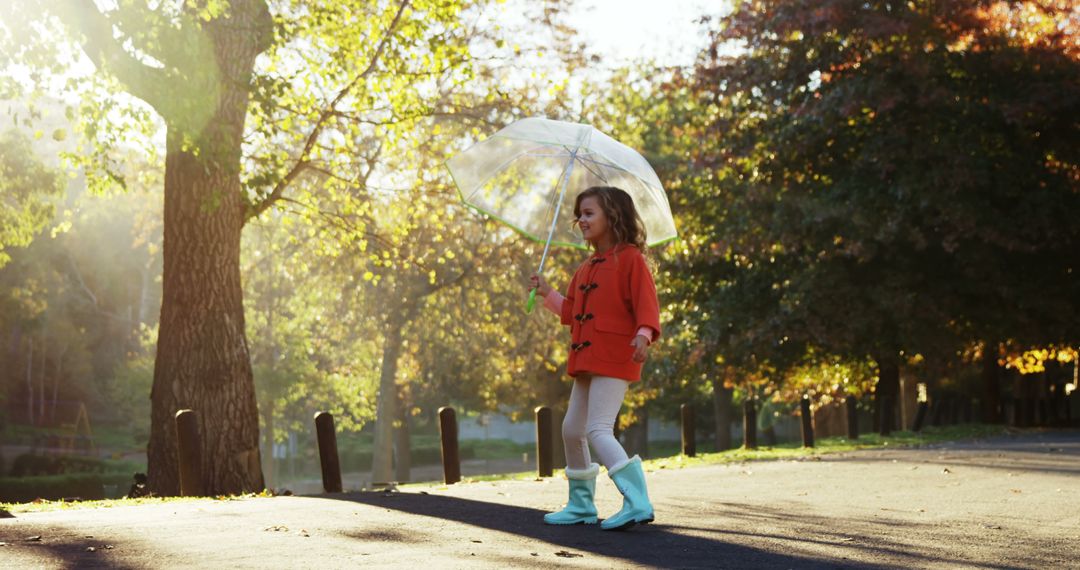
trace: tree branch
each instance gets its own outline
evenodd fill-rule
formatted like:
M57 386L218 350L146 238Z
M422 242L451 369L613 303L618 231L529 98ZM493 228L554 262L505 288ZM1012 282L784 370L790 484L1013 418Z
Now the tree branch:
M411 0L402 0L397 12L387 29L367 66L361 73L342 89L321 113L306 141L304 147L292 169L277 183L269 195L261 201L249 207L246 220L258 216L280 198L289 185L310 165L310 153L328 121L337 110L337 106L352 90L358 83L369 75L375 68L381 56L397 25Z
M167 98L169 91L166 75L161 70L145 65L125 50L123 46L113 35L113 26L109 19L97 8L92 0L57 0L53 11L68 28L81 36L80 41L84 52L99 70L109 72L125 85L130 94L146 102L166 118Z

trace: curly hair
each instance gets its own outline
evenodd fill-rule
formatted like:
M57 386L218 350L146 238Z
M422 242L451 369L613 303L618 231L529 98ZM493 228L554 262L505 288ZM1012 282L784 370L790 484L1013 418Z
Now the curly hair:
M593 186L581 192L576 198L574 207L575 225L581 214L581 202L586 198L592 197L597 200L610 225L616 245L621 244L630 244L636 246L643 254L647 252L646 242L647 238L644 224L634 205L632 198L627 192L617 187L603 186Z

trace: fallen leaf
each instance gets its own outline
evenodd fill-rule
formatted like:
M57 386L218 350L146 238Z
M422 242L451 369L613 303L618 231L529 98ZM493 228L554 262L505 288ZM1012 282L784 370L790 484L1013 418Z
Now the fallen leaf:
M564 550L555 552L555 555L566 558L583 557L583 554L572 553Z

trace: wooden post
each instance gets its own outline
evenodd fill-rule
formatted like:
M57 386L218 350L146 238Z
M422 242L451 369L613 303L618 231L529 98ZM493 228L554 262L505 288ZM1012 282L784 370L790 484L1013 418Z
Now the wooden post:
M744 436L743 446L747 449L757 449L756 416L756 409L752 398L748 397L744 402L744 416L743 420Z
M682 453L688 457L696 457L696 440L695 435L696 431L694 410L692 406L688 404L683 404L680 406L681 426L681 435Z
M917 433L921 431L922 428L927 415L928 407L928 403L925 401L919 401L916 416L912 427L912 431Z
M326 493L340 493L343 489L341 472L338 451L336 443L336 434L332 415L327 412L317 412L314 417L316 427L318 447L322 474L323 486Z
M536 424L536 455L538 477L551 477L553 473L553 421L552 410L546 406L539 406L534 409Z
M845 401L847 416L847 434L848 438L854 440L859 438L858 421L857 398L853 396L848 396Z
M175 419L178 447L180 490L180 496L205 496L203 476L201 449L197 414L192 410L184 409L178 411L175 415Z
M809 396L804 394L800 402L801 412L801 428L803 447L810 448L814 447L813 421Z
M458 445L458 429L454 408L447 406L438 409L439 423L439 430L441 442L441 453L443 464L445 484L452 484L461 481L460 460Z

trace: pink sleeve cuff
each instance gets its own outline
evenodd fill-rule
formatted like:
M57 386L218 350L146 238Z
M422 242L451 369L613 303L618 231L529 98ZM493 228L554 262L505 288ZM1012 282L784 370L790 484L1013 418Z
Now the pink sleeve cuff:
M654 341L656 333L657 332L650 327L646 326L641 326L638 330L636 334L644 337L648 340L650 344Z
M544 307L555 314L561 316L562 312L562 307L565 297L553 289L544 299Z

